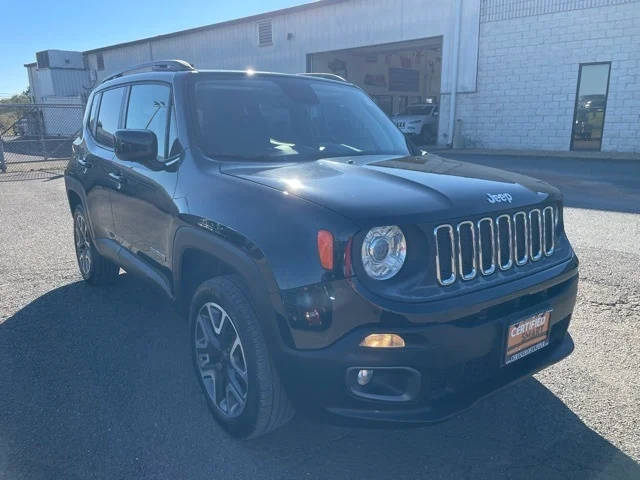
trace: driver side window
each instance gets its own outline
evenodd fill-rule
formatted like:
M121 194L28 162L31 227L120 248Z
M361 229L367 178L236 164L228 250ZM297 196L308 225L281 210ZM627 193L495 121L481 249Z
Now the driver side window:
M167 145L167 137L170 103L170 90L169 86L162 84L135 84L131 86L125 124L125 129L146 129L154 132L158 142L158 161L163 162L168 158Z

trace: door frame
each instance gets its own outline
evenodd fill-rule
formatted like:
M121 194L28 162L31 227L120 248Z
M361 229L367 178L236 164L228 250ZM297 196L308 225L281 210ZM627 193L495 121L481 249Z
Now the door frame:
M608 65L609 67L607 79L607 84L605 92L605 98L602 123L602 131L599 148L596 150L601 152L604 135L604 128L605 124L608 99L608 94L610 82L611 70L611 61L603 61L599 62L595 62L579 63L579 71L576 88L573 117L571 125L570 142L570 151L574 151L574 131L577 114L577 110L583 66L604 65Z

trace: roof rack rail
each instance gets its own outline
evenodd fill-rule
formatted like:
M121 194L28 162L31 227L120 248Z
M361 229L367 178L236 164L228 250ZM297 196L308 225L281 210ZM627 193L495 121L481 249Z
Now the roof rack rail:
M128 73L129 73L144 69L151 69L151 71L168 71L172 72L181 71L192 71L196 69L186 61L174 59L175 60L156 60L135 65L104 78L101 83L123 76Z
M322 78L336 81L347 82L347 80L342 77L335 74L329 73L323 73L317 72L319 73L299 73L298 75L313 77Z

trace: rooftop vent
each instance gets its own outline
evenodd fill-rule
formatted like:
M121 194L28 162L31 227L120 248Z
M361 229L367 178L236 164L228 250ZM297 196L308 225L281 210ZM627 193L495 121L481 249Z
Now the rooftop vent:
M266 20L258 22L258 46L266 46L273 45L273 39L272 24L271 20Z

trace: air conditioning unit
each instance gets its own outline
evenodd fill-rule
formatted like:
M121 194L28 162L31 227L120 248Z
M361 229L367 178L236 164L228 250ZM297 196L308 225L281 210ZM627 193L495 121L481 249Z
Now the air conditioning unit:
M47 50L36 53L37 64L39 69L44 68L73 69L84 69L84 61L82 52L74 51L51 50Z

